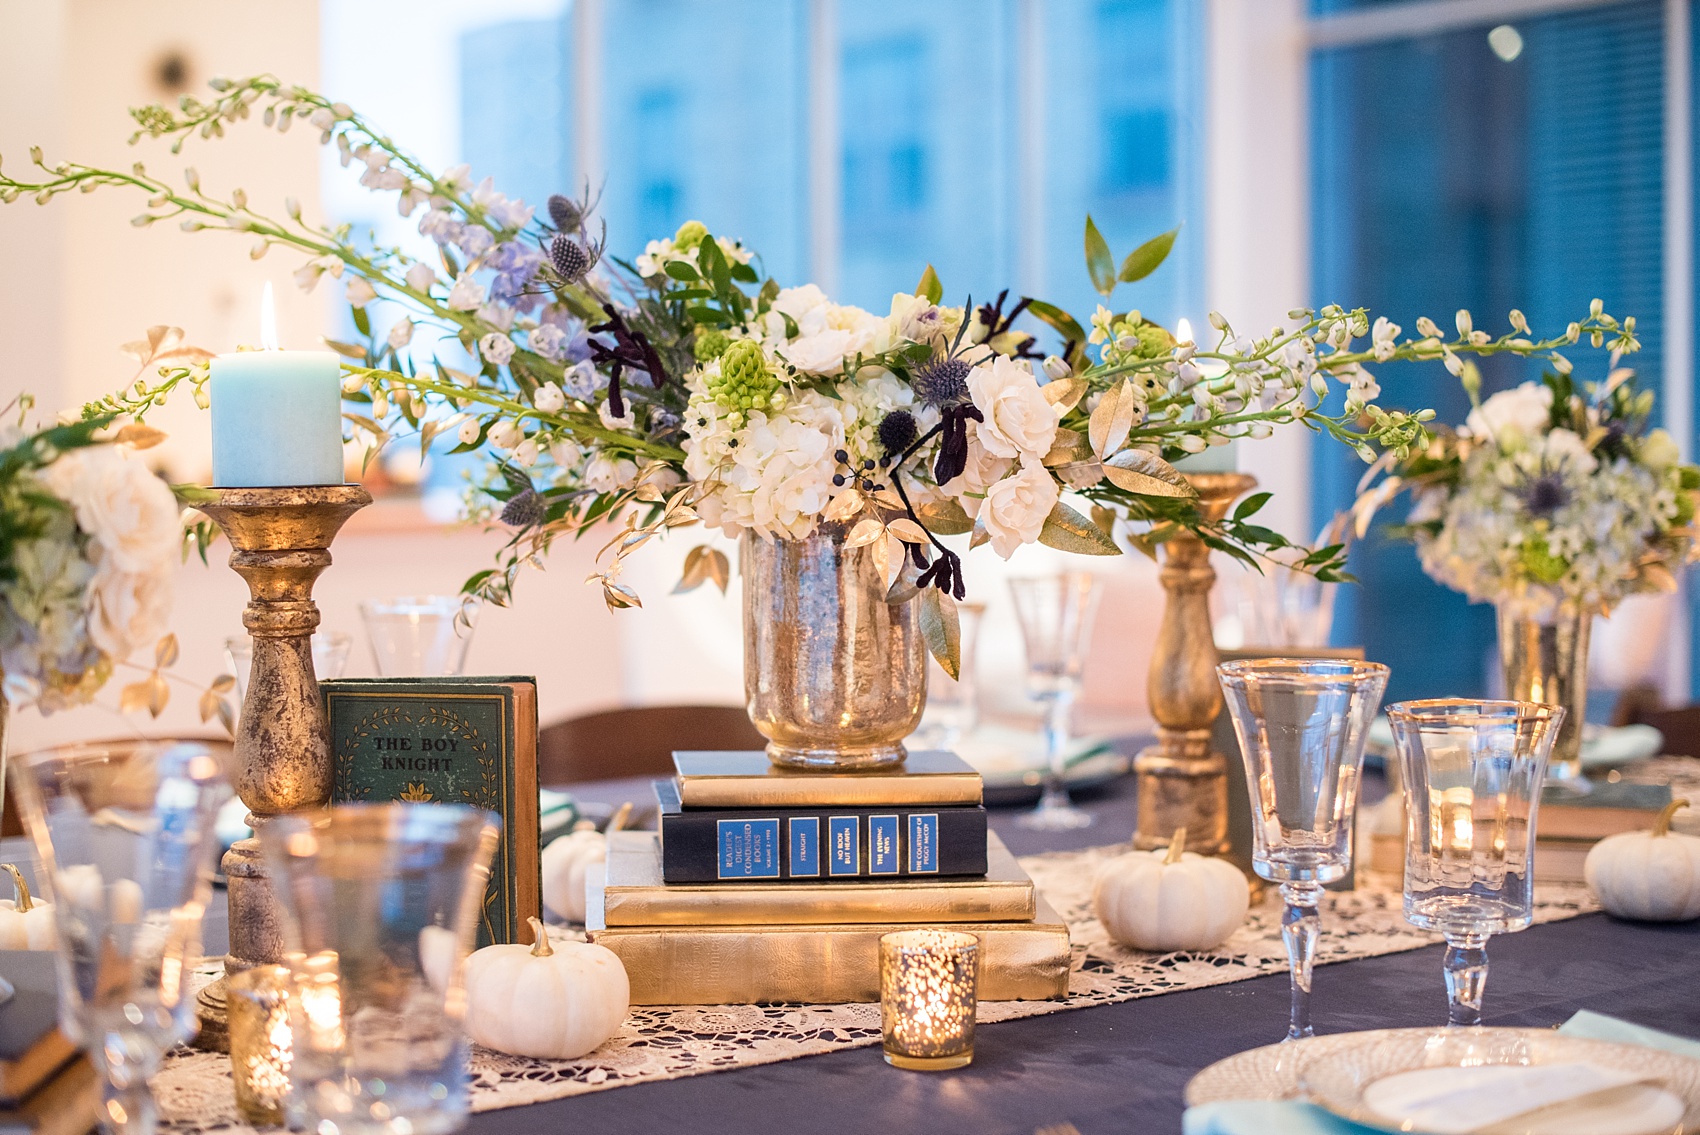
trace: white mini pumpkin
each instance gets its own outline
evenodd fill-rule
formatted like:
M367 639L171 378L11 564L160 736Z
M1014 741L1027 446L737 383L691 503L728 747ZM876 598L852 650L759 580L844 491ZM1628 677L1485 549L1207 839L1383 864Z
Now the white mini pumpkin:
M1097 916L1115 942L1141 950L1160 952L1208 950L1222 943L1244 922L1249 906L1249 885L1240 870L1227 861L1184 851L1186 829L1177 830L1167 850L1137 851L1103 863L1094 882L1093 903Z
M590 820L580 820L568 834L558 837L545 847L541 856L541 881L543 905L548 913L561 920L581 924L585 922L587 903L587 877L605 870L607 841ZM619 830L630 816L633 805L627 803L621 805L607 825L608 832Z
M17 867L11 864L0 864L0 870L10 875L15 894L14 900L0 900L0 949L13 950L52 950L55 946L56 938L51 904L32 897L28 886Z
M1700 838L1670 831L1671 818L1678 809L1688 806L1688 800L1676 799L1662 811L1651 830L1621 833L1604 838L1589 851L1584 868L1585 880L1606 912L1619 918L1647 921L1688 921L1700 916Z
M565 941L552 949L541 921L532 918L533 946L514 944L488 946L471 954L466 964L467 1030L474 1042L499 1052L542 1059L574 1059L593 1051L618 1031L629 1012L629 981L620 958L602 945Z

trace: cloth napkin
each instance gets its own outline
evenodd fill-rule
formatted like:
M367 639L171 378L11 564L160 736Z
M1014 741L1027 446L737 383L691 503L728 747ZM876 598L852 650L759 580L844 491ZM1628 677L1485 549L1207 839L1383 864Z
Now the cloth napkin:
M1227 1101L1190 1107L1183 1116L1183 1135L1379 1135L1384 1130L1350 1122L1312 1104L1289 1101ZM1700 1058L1700 1042L1584 1010L1577 1013L1557 1031L1563 1035L1653 1047Z

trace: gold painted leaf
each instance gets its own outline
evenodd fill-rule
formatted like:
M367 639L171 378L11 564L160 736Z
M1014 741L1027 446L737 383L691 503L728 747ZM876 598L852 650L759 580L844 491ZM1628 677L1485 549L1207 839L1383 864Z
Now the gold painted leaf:
M857 522L845 540L846 549L871 545L885 535L884 525L877 519L870 517Z
M1123 377L1105 393L1089 420L1089 438L1092 451L1100 460L1119 449L1131 429L1137 400L1128 381Z
M199 717L203 723L209 720L217 714L217 707L223 700L215 690L209 688L202 693L198 703Z
M982 519L977 518L975 522L970 540L970 546L971 550L989 542L990 536Z
M1104 474L1115 485L1127 491L1141 495L1177 498L1191 498L1196 496L1196 490L1186 478L1171 465L1156 455L1141 449L1128 449L1116 454L1105 462Z
M220 698L217 705L217 712L221 725L229 736L235 738L236 718L229 701Z
M364 361L367 356L366 350L363 346L331 339L325 338L324 343L337 353L349 358L359 361Z
M605 580L603 586L605 603L611 611L635 607L642 608L641 600L633 590L623 585L612 583Z
M1054 466L1078 461L1094 459L1094 455L1086 439L1077 431L1060 427L1056 432L1051 449L1043 459L1043 465Z
M930 652L943 670L953 679L960 678L960 628L958 612L954 600L936 588L929 587L921 596L920 627Z
M178 641L174 633L168 633L156 643L156 668L161 669L169 668L177 662L180 653Z
M236 688L236 680L234 676L229 674L221 674L212 681L210 688L212 692L223 695L232 691Z
M1082 378L1070 376L1061 379L1053 380L1040 388L1042 393L1051 405L1059 407L1061 413L1065 414L1074 409L1088 391L1088 383Z
M888 532L904 542L914 544L925 544L929 543L928 535L922 527L914 521L906 517L901 517L890 522L887 528Z
M168 435L164 431L139 423L131 423L121 428L113 438L117 443L127 444L138 450L151 448L166 440Z
M121 713L130 713L147 707L149 699L149 683L145 680L125 685L120 693L119 706Z
M1120 555L1122 550L1097 525L1067 505L1059 501L1047 516L1039 536L1039 543L1062 551L1088 555Z
M916 512L927 529L938 535L958 535L972 531L973 523L959 502L948 498L940 498L917 507Z
M680 579L673 590L673 594L683 594L694 590L708 579L706 562L707 554L710 550L707 545L699 545L688 552L684 561Z
M822 519L829 522L838 522L847 521L863 508L864 498L858 490L851 488L841 493L832 499L822 513Z
M888 590L886 601L890 604L899 604L910 601L919 595L919 589L916 583L920 572L910 561L902 568Z
M707 556L708 572L708 578L715 583L723 595L728 591L730 571L728 557L721 551L717 549L710 549Z

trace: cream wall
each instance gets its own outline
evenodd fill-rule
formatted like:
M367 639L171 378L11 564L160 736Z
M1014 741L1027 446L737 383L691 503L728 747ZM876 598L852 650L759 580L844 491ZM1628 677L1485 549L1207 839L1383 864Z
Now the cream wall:
M250 120L212 144L190 141L179 159L153 141L129 148L129 106L172 98L156 81L159 60L175 52L187 61L189 90L203 91L206 77L271 72L291 82L319 83L325 59L335 95L367 108L402 140L411 120L431 161L453 160L454 132L442 126L458 99L452 89L433 89L423 101L401 97L408 84L374 84L369 60L351 59L347 36L323 36L316 4L220 0L0 0L0 150L8 173L22 173L29 145L42 145L50 162L69 159L124 168L139 159L160 175L194 164L206 189L222 194L240 184L260 211L277 211L290 194L314 217L324 203L349 208L359 188L320 190L325 164L310 130L279 136ZM254 338L260 287L274 282L284 346L307 346L330 325L335 285L304 297L289 279L296 262L281 251L255 263L242 236L129 225L143 202L116 190L0 209L0 398L31 390L46 417L121 386L135 371L117 348L157 322L183 326L191 341L219 351ZM669 596L683 556L700 534L686 531L634 559L628 578L645 598L645 609L611 615L584 581L600 539L560 543L545 574L526 573L516 610L484 610L470 648L468 671L535 673L544 721L618 704L742 701L738 590ZM372 671L355 604L363 597L457 590L467 574L489 565L500 535L431 525L413 504L386 500L354 518L333 547L334 564L316 588L326 627L354 633L353 675ZM1081 564L1106 575L1107 586L1082 709L1086 724L1123 728L1143 723L1146 662L1162 605L1153 564L1132 556ZM177 672L202 683L225 669L222 641L239 630L246 589L223 562L229 549L218 545L209 568L192 559L178 574L173 625L183 648ZM984 548L969 558L969 587L991 606L981 652L982 688L995 709L1022 710L1020 640L1005 599L1007 575L1061 567L1062 556L1034 547L1006 566ZM43 719L30 710L14 715L13 748L128 732L201 732L193 689L182 685L159 721L115 712L121 675L90 708ZM153 453L177 480L209 476L208 420L186 398L153 419L173 437ZM341 26L372 16L352 0L327 0L324 12ZM437 112L409 120L410 101ZM433 66L419 73L454 74L453 66ZM418 38L418 20L396 34ZM477 20L460 10L456 27ZM514 0L534 8L549 0Z

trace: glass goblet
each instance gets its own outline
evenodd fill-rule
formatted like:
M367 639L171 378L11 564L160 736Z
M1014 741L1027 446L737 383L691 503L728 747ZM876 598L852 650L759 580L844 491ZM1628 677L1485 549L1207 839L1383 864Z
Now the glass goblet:
M1404 915L1412 924L1444 934L1447 945L1444 962L1450 1026L1479 1026L1488 967L1486 944L1492 934L1520 931L1530 926L1536 815L1545 769L1566 712L1562 707L1525 702L1440 699L1399 703L1388 709L1402 776L1405 798Z
M191 965L199 958L201 921L211 894L218 809L231 793L222 764L206 747L192 744L136 741L68 746L29 754L15 761L10 774L36 860L36 877L54 910L62 1025L105 1077L100 1115L104 1130L148 1134L157 1128L157 1113L149 1085L166 1051L195 1033L194 997L187 981Z
M258 833L285 916L284 933L297 992L291 1003L293 1054L290 1126L298 1130L356 1135L440 1135L463 1127L469 1104L468 1045L463 1026L466 1001L462 963L480 927L499 916L484 900L500 822L494 813L460 804L394 803L338 806L321 813L273 817Z
M365 600L359 604L377 673L381 677L449 676L462 674L476 621L477 607L458 596L431 595Z
M1010 579L1010 587L1025 647L1028 693L1046 706L1044 733L1046 760L1041 799L1036 809L1017 820L1022 827L1039 830L1073 830L1091 825L1092 815L1072 805L1062 779L1073 703L1080 687L1101 587L1095 576L1082 572L1068 572L1053 576Z
M1260 877L1279 883L1285 907L1281 930L1289 958L1292 994L1288 1041L1313 1035L1309 1004L1314 957L1321 927L1318 909L1323 886L1344 877L1352 862L1353 832L1365 742L1390 672L1384 664L1350 660L1301 660L1273 658L1222 663L1217 669L1245 765L1252 817L1254 869Z

